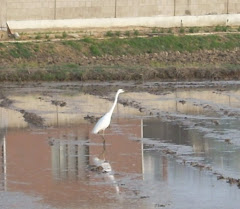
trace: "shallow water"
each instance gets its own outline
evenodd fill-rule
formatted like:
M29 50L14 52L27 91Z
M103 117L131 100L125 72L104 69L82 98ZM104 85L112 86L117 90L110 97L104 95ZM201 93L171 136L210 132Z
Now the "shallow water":
M82 93L77 90L50 90L41 86L33 90L14 88L6 91L9 98L15 102L8 108L0 108L1 118L1 163L0 208L7 208L170 208L174 209L191 208L201 208L205 209L220 208L238 208L240 201L240 191L236 184L230 185L224 180L217 180L216 173L227 177L240 178L240 167L238 161L240 153L240 145L238 141L239 121L239 89L230 87L222 91L215 89L184 89L176 91L166 91L164 95L155 95L148 93L138 93L130 92L123 94L121 98L137 101L148 111L160 113L149 117L134 108L118 105L114 112L113 119L110 127L106 132L104 145L101 136L91 134L93 124L83 119L87 115L100 115L107 111L112 102L100 97ZM22 109L36 113L45 119L45 128L35 128L26 122L19 111ZM95 164L103 161L108 164L110 171L106 173L96 169ZM53 105L52 100L65 101L67 105L63 107ZM192 166L190 162L196 162L211 168L211 170ZM230 139L230 143L226 143L225 139ZM175 153L166 152L167 150ZM113 91L110 96L114 95Z

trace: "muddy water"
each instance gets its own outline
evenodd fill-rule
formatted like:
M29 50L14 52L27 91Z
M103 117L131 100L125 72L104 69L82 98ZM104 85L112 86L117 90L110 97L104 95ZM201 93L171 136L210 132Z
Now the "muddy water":
M189 208L229 208L236 209L240 203L240 191L236 183L228 184L226 178L240 179L240 167L238 161L240 156L239 129L239 104L240 92L238 88L231 86L224 87L186 88L167 89L159 94L129 91L121 96L121 99L137 102L144 112L129 106L118 105L114 112L112 123L105 136L105 145L101 136L90 134L94 124L83 118L87 115L99 116L108 110L112 102L105 98L113 98L115 92L106 93L106 97L94 96L82 91L79 87L72 87L67 84L65 89L59 88L59 84L51 84L51 89L49 86L25 87L14 86L10 89L4 89L3 93L13 102L7 107L0 107L1 121L1 163L0 208L7 208L170 208L174 209ZM24 119L21 110L35 113L44 119L44 127L37 127ZM108 172L103 172L100 167L95 166L104 163L108 165ZM54 101L66 102L65 106L55 105Z

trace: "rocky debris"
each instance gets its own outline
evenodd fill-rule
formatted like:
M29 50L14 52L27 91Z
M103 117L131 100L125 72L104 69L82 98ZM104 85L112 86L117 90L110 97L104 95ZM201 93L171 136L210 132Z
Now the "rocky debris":
M52 100L51 102L53 105L62 107L66 106L66 102L64 101Z
M2 101L0 103L0 107L9 107L13 102L13 101L2 95L1 97Z
M181 100L178 102L184 105L186 102L185 100Z
M205 165L201 164L197 162L190 162L190 165L194 167L197 167L201 169L205 168Z
M89 166L89 170L95 172L99 173L103 173L103 167L102 166L90 165Z
M212 120L212 123L216 125L219 125L219 121L215 120Z
M140 107L139 110L141 112L145 112L147 110L144 108Z
M143 199L150 198L150 196L140 196L140 199Z
M129 101L130 100L119 99L119 103L120 103L125 106L129 106L133 107L137 109L139 109L140 112L144 112L142 111L145 110L145 108L141 107L139 102L133 100Z
M43 118L39 116L34 113L30 113L25 111L26 110L20 110L21 114L22 113L25 120L25 121L31 125L38 127L43 127L44 123L44 119Z
M229 144L231 144L231 140L229 139L225 139L224 141Z
M226 182L230 184L234 184L237 185L237 186L240 190L240 179L238 179L230 177L225 177L222 175L216 172L213 173L216 175L217 175L217 180L226 180Z
M167 149L165 149L164 148L163 153L173 155L177 154L175 153L177 152Z
M218 180L224 179L223 175L218 175L217 177L217 181Z
M91 122L89 123L94 123L98 121L100 117L90 116L88 115L83 118L86 120Z

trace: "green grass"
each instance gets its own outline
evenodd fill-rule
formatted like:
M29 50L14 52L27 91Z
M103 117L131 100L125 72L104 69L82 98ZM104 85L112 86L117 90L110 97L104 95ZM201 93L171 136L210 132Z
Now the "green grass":
M135 36L139 36L139 31L138 30L134 30L133 35Z
M204 49L210 50L215 49L224 50L228 49L232 49L236 47L240 47L240 34L230 34L223 36L214 35L202 36L199 35L195 36L175 36L171 34L165 36L151 37L149 38L135 37L123 39L115 38L100 40L90 38L86 38L82 40L66 41L62 41L62 44L70 47L80 52L84 51L85 56L93 56L114 55L112 56L121 55L133 55L145 53L156 53L162 51L187 51L191 52ZM54 45L51 46L54 47Z
M68 51L67 56L71 56L71 52L80 56L83 54L88 57L110 55L115 56L144 54L149 53L158 53L162 51L170 52L171 51L177 51L181 52L185 51L192 52L200 50L232 50L240 46L240 34L232 34L234 33L211 35L196 35L192 36L184 35L173 35L172 32L163 36L145 38L136 36L133 31L131 37L126 37L123 39L118 38L115 32L113 37L106 39L95 39L90 37L86 37L81 40L62 40L58 42L48 42L18 43L0 43L0 58L6 63L0 70L0 81L33 81L37 80L48 81L58 81L89 80L93 79L102 80L108 80L138 79L139 75L146 67L138 66L133 64L129 66L91 66L87 65L81 66L82 63L77 64L73 63L61 63L61 61L54 63L46 63L48 56L58 57L59 49ZM201 67L214 69L217 65L210 66L209 62L206 67L201 63L196 62L181 66L181 63L173 63L173 67L178 68L190 67L197 68ZM239 65L226 63L227 66L221 65L220 68L232 70L221 71L225 74L239 72ZM164 68L168 69L171 64L162 62L152 61L149 67ZM156 71L149 69L146 71L151 79L155 77ZM195 32L195 28L186 29L184 31ZM157 72L161 77L161 71ZM69 50L70 47L74 50ZM16 61L12 58L17 58Z
M115 34L115 36L119 37L120 35L121 37L121 32L120 31L116 31Z
M64 31L62 34L62 38L65 39L63 38L67 38L67 36L68 36L66 32Z
M90 37L84 37L82 40L83 42L88 43L92 43L94 40Z
M182 27L179 29L179 33L183 34L185 31L184 27Z
M124 36L130 37L131 34L130 31L125 31L124 34Z
M215 27L215 32L227 32L229 30L229 26L221 26L219 25Z
M39 44L34 44L33 50L35 51L33 52L38 52L40 48Z
M217 49L221 50L232 49L236 47L240 47L240 34L230 34L232 35L227 35L223 37L215 35L203 36L174 36L174 35L154 37L150 38L142 38L138 37L126 39L117 39L105 40L97 42L96 43L101 54L110 54L114 55L129 54L136 54L152 52L167 51L188 51L190 52L202 49L212 50L213 49Z
M197 27L190 27L189 29L189 33L195 33L199 32L199 28Z
M5 44L1 43L0 44L0 48L5 48L6 47Z
M96 56L101 56L102 55L101 51L98 46L99 45L91 45L90 48L91 55Z
M111 31L107 31L105 35L107 37L113 37L114 35L115 34Z
M37 34L35 37L35 39L39 40L40 39L42 38L41 34Z
M134 36L130 38L120 39L118 37L114 37L107 39L100 40L87 37L81 40L62 40L60 43L65 46L73 49L87 56L96 56L111 55L115 56L120 55L132 55L148 53L157 53L163 51L187 51L191 52L204 49L209 50L217 49L220 50L233 49L236 47L240 47L240 34L213 35L209 35L201 36L202 35L188 36L183 35L177 36L171 34L163 36L153 37L146 38ZM43 46L44 43L8 43L8 47L4 46L7 44L0 44L1 54L2 58L4 56L10 55L15 58L24 58L28 59L34 55L36 57L38 52L44 52L51 55L57 53L56 48L56 43L49 43ZM194 31L195 29L191 30Z
M81 41L77 41L67 40L66 41L62 41L62 44L70 47L78 51L81 51L82 47L82 45Z
M29 50L29 46L32 44L16 43L14 43L12 48L9 51L9 53L12 57L17 58L30 58L32 55L32 53L30 49Z

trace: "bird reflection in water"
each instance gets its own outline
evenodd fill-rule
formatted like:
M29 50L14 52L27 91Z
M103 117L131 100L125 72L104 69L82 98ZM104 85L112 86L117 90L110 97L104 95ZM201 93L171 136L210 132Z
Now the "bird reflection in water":
M116 180L115 181L114 172L110 164L105 158L106 153L106 149L105 138L103 144L103 149L101 153L100 153L98 157L93 157L93 162L94 166L92 170L93 170L97 171L103 175L105 181L111 183L115 188L115 192L116 190L117 195L119 195L119 191L120 192L118 184Z
M101 176L106 183L112 186L113 185L117 195L119 194L119 187L116 180L115 181L114 173L111 166L109 161L106 160L106 145L104 140L100 154L96 155L97 156L92 155L92 164L91 166L89 157L91 158L89 150L90 150L90 146L95 146L93 145L88 145L87 141L84 142L80 140L70 140L72 139L64 140L50 139L49 144L51 146L52 160L52 171L53 177L57 180L65 180L70 179L81 180L85 181L90 179L86 176L89 176L89 172L95 172Z

